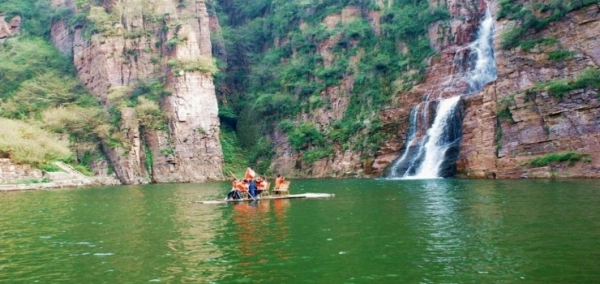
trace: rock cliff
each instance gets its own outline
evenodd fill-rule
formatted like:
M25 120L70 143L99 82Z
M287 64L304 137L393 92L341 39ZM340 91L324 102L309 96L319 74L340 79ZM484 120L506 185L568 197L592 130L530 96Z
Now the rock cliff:
M520 48L505 50L500 49L500 34L514 23L504 20L497 23L496 57L498 70L498 80L489 86L479 95L466 99L466 116L463 126L464 135L459 166L465 177L527 178L572 177L600 177L600 103L597 89L589 88L574 89L561 96L552 95L548 90L536 88L536 84L547 82L573 81L582 75L587 68L599 68L600 58L599 40L600 26L600 12L597 5L590 5L582 9L569 13L561 20L550 24L548 28L529 36L535 39L550 39L528 51ZM543 157L547 154L573 152L589 155L589 160L572 164L562 163L540 167L533 167L527 164L534 158ZM549 56L558 52L568 54L567 58L558 60Z
M310 164L302 162L302 153L298 153L293 150L286 135L280 131L276 130L271 138L275 143L275 158L271 166L279 172L289 176L310 177L314 178L329 177L346 177L363 175L363 164L360 151L344 150L341 144L333 144L334 153L328 158L320 159ZM343 118L351 97L354 84L354 77L346 74L338 86L329 86L320 93L319 99L324 102L323 106L317 107L309 112L303 112L299 117L300 122L313 122L322 132L330 127L332 123ZM329 15L323 19L322 24L330 31L334 31L336 26L347 24L358 19L367 18L376 32L378 29L379 15L376 11L366 15L358 6L347 6L339 13ZM317 52L323 59L323 66L331 66L336 59L332 52L335 47L341 39L341 33L337 32L327 39L317 43ZM350 58L351 68L358 68L357 63L360 59L360 53Z
M504 18L495 22L494 44L498 79L473 93L467 83L456 76L469 69L473 62L469 49L488 5L496 19L501 1L469 0L430 0L428 11L434 15L436 5L448 11L450 18L437 21L429 26L427 36L436 54L429 58L425 73L420 77L418 64L405 57L418 52L403 39L389 38L403 72L399 78L377 80L379 76L388 75L389 65L372 63L380 58L370 50L360 47L360 41L389 36L390 23L403 23L392 13L382 14L383 7L394 5L392 1L375 1L380 9L350 4L312 22L299 17L294 18L294 27L259 47L243 47L258 53L273 48L282 54L274 60L279 65L294 66L291 61L306 63L309 56L315 61L305 80L295 85L267 80L278 77L263 69L267 82L282 89L270 88L271 95L289 95L300 110L286 118L296 124L311 123L320 134L330 135L320 149L328 152L309 162L302 156L316 148L309 140L302 150L294 149L288 133L278 128L277 121L268 121L259 135L267 134L275 152L270 168L290 176L321 177L379 176L406 147L411 111L418 107L423 125L432 125L438 100L461 94L462 138L457 165L459 176L480 178L567 177L600 177L600 105L597 89L586 86L558 94L550 90L554 81L568 84L599 69L600 57L598 42L600 12L596 3L574 11L543 28L526 34L533 46L527 49L519 47L505 50L501 48L502 33L519 23ZM80 5L86 1L52 0L54 5L68 7L76 20L56 22L51 30L54 43L63 53L72 55L79 76L88 90L98 98L114 125L96 130L102 138L102 146L122 183L173 182L189 182L222 179L223 155L219 141L218 109L213 74L216 69L212 53L211 34L221 27L216 16L208 16L205 0L109 0L97 5ZM532 159L563 152L581 153L585 158L578 162L532 166ZM378 112L368 110L378 91L394 94ZM12 23L0 22L0 40L15 31ZM338 127L359 129L341 138L331 138ZM385 135L384 143L372 146L373 128ZM376 78L368 84L379 84L376 92L356 89L365 85L365 78ZM220 41L216 46L219 58L227 60L226 44ZM358 110L351 118L355 124L342 125L352 104ZM417 136L423 136L427 129L416 129ZM298 55L298 46L311 50ZM369 72L360 72L366 65L370 61ZM223 91L221 102L227 101L227 92ZM273 11L260 10L261 17ZM370 31L361 30L363 21ZM310 83L318 92L305 87ZM362 101L355 100L357 95L364 96ZM217 86L226 91L230 86ZM246 91L237 85L237 92ZM545 1L516 1L541 3Z
M519 48L507 50L501 48L501 35L509 27L515 26L514 22L503 20L496 22L494 41L498 79L484 87L483 92L463 96L463 134L458 165L459 176L475 178L499 178L600 177L599 141L600 129L600 115L598 89L587 87L572 90L561 96L554 95L542 86L557 82L574 82L587 71L599 68L598 35L600 31L600 15L597 5L590 5L580 10L574 11L540 31L527 35L537 43L530 51ZM381 172L400 152L407 137L410 110L418 103L420 98L438 93L450 97L462 88L453 84L451 89L445 83L460 65L466 45L472 40L486 3L482 1L447 1L453 18L449 23L440 22L430 27L430 39L439 51L439 57L433 58L423 83L416 86L408 93L399 93L396 98L403 107L389 108L381 113L382 119L395 134L379 152L373 167L377 172ZM539 167L530 166L532 159L546 156L550 154L567 152L579 153L589 158L573 163L557 163ZM493 14L498 13L497 1L488 1ZM551 58L549 54L566 54L565 58ZM399 122L400 126L392 127Z
M383 110L380 114L386 130L394 134L379 150L372 166L374 174L380 174L405 150L409 132L410 117L412 110L416 108L423 115L419 116L421 128L416 129L416 135L420 137L424 135L428 127L432 125L438 100L466 93L469 85L461 81L455 75L465 71L471 63L469 59L469 46L475 38L478 27L486 9L486 2L482 0L476 1L452 0L441 3L431 0L429 5L446 5L450 13L451 19L446 21L442 21L432 24L429 28L429 40L439 54L431 58L422 83L415 85L410 91L398 93L393 100L393 105Z
M98 98L116 125L96 130L103 136L102 147L121 182L128 184L155 182L197 182L222 179L222 152L219 141L219 130L218 109L212 74L216 69L212 57L209 18L204 0L173 1L169 0L138 0L104 1L98 6L76 3L71 0L53 0L54 5L68 7L80 21L59 21L52 27L52 38L55 44L63 53L72 55L77 72L85 87Z

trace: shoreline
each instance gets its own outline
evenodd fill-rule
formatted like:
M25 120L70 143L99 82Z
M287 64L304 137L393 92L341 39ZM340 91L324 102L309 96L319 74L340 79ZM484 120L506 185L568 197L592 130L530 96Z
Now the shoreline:
M77 179L71 180L64 180L51 182L41 183L34 183L12 184L0 184L0 193L7 192L27 191L36 190L58 189L67 188L78 188L98 186L106 186L123 185L117 180L110 178L103 177L101 178L89 178L86 180Z

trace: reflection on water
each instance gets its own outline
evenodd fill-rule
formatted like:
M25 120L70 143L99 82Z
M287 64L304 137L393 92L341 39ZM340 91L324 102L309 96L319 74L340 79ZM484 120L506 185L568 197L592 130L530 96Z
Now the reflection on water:
M275 266L282 260L289 258L285 250L285 246L277 245L287 241L288 237L288 224L286 221L286 211L290 204L290 200L267 200L263 201L242 202L232 205L232 214L231 218L232 228L232 234L236 241L237 250L230 252L230 257L234 259L238 259L235 269L238 278L240 274L245 278L251 279L264 272L256 267L264 267Z
M600 246L600 189L595 181L477 181L455 180L296 180L293 193L324 192L337 194L335 198L319 200L270 200L220 205L199 205L190 201L223 198L229 187L228 182L197 185L157 185L75 190L45 191L0 194L0 283L47 282L97 283L102 282L127 283L163 282L170 283L230 283L249 282L278 283L553 283L593 283L600 279L600 254L594 249Z
M424 249L428 252L423 255L422 263L429 265L429 271L423 276L423 281L430 281L434 279L451 279L456 274L465 274L465 280L476 281L482 273L495 281L518 279L520 265L523 261L523 256L517 251L512 251L508 257L501 248L501 243L505 240L507 231L499 229L511 225L502 223L502 216L497 204L501 203L495 194L494 183L488 183L484 186L475 188L467 195L461 185L462 181L454 180L424 180L419 182L422 189L422 204L423 208L420 212L422 220L419 228L423 233L423 242L427 245Z

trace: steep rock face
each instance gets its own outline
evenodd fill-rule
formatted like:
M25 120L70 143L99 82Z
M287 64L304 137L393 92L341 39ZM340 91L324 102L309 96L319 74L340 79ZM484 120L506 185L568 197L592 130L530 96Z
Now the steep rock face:
M88 90L98 98L108 111L117 110L122 121L115 130L108 131L102 145L120 180L127 184L154 182L197 182L222 178L222 152L219 141L219 130L218 109L212 77L209 72L213 65L208 15L204 0L186 1L184 6L179 1L163 0L154 1L142 0L124 0L120 1L104 1L103 6L91 7L87 18L99 32L92 34L84 24L69 26L64 22L57 22L52 29L53 42L66 54L72 53L78 75ZM166 125L158 127L152 125L139 114L139 109L121 102L140 86L150 84L163 81L165 89L158 103L167 120ZM53 0L53 4L65 6L79 12L71 0ZM115 136L119 143L114 144Z
M528 38L557 39L549 44L539 44L529 52L518 48L511 50L501 50L500 45L502 32L515 24L504 20L496 23L494 40L498 79L484 87L483 91L463 97L464 105L463 136L457 165L459 176L476 178L571 177L598 177L600 170L599 144L600 122L599 98L596 90L584 88L570 91L561 97L554 96L543 89L533 89L537 83L565 80L574 80L588 68L598 68L600 13L597 5L591 5L583 9L570 13L560 21L552 23L547 29ZM381 116L389 131L397 131L395 136L378 152L373 168L375 172L380 172L402 152L407 134L410 110L425 97L437 96L443 98L463 92L466 86L451 82L456 71L467 67L461 62L467 62L465 45L471 41L485 5L484 1L477 1L471 6L463 1L447 1L448 6L453 18L449 23L440 22L430 26L430 39L441 56L433 58L423 83L414 87L411 92L400 94L395 98L401 102L402 107L389 108L382 112ZM532 159L550 154L564 152L575 152L589 155L588 161L569 165L562 163L535 168L527 164ZM566 52L574 56L565 59L551 60L548 55L552 52ZM488 1L493 14L498 13L497 1Z
M468 177L489 177L508 178L533 177L600 177L600 104L597 91L590 89L581 89L573 90L561 97L556 97L543 90L532 90L536 83L575 79L587 68L598 68L600 54L598 34L600 34L600 12L597 5L591 5L583 9L570 13L560 21L552 23L549 28L531 37L557 39L549 44L539 44L530 51L524 51L519 48L506 51L499 48L499 34L513 23L505 21L498 22L496 33L498 80L486 88L482 94L467 101L467 113L463 126L464 133L459 164L461 171ZM590 163L580 162L574 165L560 164L536 168L526 165L532 158L568 151L590 154ZM554 51L569 51L574 57L563 60L551 60L547 55Z
M334 145L334 154L329 158L322 159L309 166L301 162L302 154L295 153L289 143L286 135L276 130L271 138L275 145L275 158L270 166L278 172L289 176L312 177L316 178L323 177L338 177L362 175L363 166L361 162L360 153L343 149L342 145ZM302 122L312 121L320 130L328 128L333 122L342 119L345 111L348 106L354 83L354 77L345 75L339 86L329 86L319 95L324 106L316 108L310 112L302 113L298 119ZM327 16L322 23L327 29L332 30L339 24L345 24L365 16L371 20L372 27L377 33L379 16L372 13L368 15L363 15L361 9L355 6L348 6L339 13ZM317 44L317 52L322 56L324 66L330 66L335 59L332 51L342 35L337 34ZM360 59L360 53L350 58L351 65L355 68L357 63Z
M443 5L447 6L451 16L451 20L438 22L429 27L429 39L433 46L440 54L431 59L430 65L427 69L423 83L416 85L408 92L403 92L396 95L392 102L392 106L385 109L380 113L380 117L384 124L385 131L392 134L392 138L386 142L384 146L380 148L374 160L372 167L374 175L381 174L399 155L407 147L406 142L409 130L409 122L411 111L417 107L422 121L416 135L421 138L426 132L428 127L432 125L438 100L466 93L469 85L457 75L467 70L472 62L469 58L470 51L469 44L474 40L479 24L485 13L486 7L486 1L482 0L473 1L457 0L449 0L442 3L438 1L430 1L431 6Z

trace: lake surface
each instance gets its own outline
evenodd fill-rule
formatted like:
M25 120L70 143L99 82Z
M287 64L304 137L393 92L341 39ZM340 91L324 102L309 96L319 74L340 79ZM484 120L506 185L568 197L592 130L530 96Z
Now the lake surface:
M67 190L0 193L0 283L371 283L600 283L600 182L592 180L557 181L523 180L507 181L468 180L292 180L291 193L335 193L336 197L329 199L281 200L223 205L201 205L191 201L222 198L228 190L229 183L128 186Z

